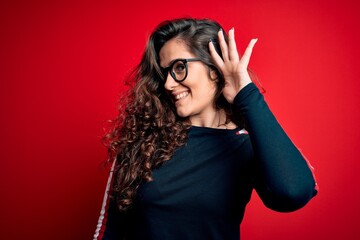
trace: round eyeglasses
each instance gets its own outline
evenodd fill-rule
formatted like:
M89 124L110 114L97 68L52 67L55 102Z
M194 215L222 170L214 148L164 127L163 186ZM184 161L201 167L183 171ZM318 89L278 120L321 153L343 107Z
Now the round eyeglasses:
M177 82L181 82L185 80L188 74L188 67L187 63L190 62L197 61L201 61L201 59L199 58L188 58L186 59L176 59L171 62L170 66L165 68L161 68L162 70L162 74L164 82L165 82L169 72L173 79Z

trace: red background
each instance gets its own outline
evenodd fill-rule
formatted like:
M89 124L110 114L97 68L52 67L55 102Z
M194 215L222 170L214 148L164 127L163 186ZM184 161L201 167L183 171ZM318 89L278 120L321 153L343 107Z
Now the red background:
M209 17L218 20L226 29L235 26L239 49L243 50L252 37L259 38L250 63L267 91L265 95L270 106L287 132L313 164L320 187L319 195L301 210L290 214L277 213L266 209L255 194L248 208L241 228L243 239L360 239L359 223L360 205L359 183L360 167L360 131L359 120L360 85L359 81L360 33L360 7L356 0L328 1L296 1L292 0L272 1L201 0L197 1L183 0L179 1L134 1L130 3L121 1L0 1L0 125L1 129L0 140L0 239L92 239L101 205L107 174L101 165L106 158L106 152L100 141L105 121L115 116L118 96L123 90L123 80L129 70L139 62L148 35L159 22L165 19L184 16Z

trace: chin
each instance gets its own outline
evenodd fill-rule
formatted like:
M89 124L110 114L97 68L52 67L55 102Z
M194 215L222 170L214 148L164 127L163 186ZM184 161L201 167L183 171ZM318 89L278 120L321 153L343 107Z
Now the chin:
M189 116L189 115L190 114L185 111L177 110L177 115L180 117L185 118Z

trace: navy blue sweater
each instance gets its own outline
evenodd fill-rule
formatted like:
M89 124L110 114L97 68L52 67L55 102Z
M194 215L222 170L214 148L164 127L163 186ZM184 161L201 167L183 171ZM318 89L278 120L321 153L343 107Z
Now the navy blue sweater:
M255 85L251 83L240 91L234 101L235 106L245 119L247 128L230 130L191 126L188 135L188 140L185 145L176 150L171 160L167 161L159 168L153 170L153 181L141 183L132 209L125 214L118 211L114 202L105 194L103 206L94 239L122 239L125 232L129 240L142 240L146 239L155 240L238 240L240 236L239 226L243 218L245 207L249 200L253 189L257 191L266 206L276 211L286 212L296 210L302 207L317 193L315 180L307 162L277 122ZM112 183L112 175L109 175L108 188Z

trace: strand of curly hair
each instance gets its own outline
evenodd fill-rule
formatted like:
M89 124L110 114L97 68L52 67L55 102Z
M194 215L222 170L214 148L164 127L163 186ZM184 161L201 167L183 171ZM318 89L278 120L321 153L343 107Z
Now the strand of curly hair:
M190 122L182 120L175 114L174 107L169 104L170 102L167 95L161 89L160 83L154 79L153 69L146 69L149 67L140 65L134 70L134 85L130 90L126 96L122 98L119 107L119 114L116 119L112 121L112 126L109 132L103 139L104 144L108 147L109 162L116 161L114 172L114 181L110 189L110 196L116 200L119 210L124 211L128 210L132 204L139 186L142 181L152 181L152 169L158 167L164 162L169 160L177 148L184 144L187 138L187 132L190 127Z

